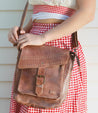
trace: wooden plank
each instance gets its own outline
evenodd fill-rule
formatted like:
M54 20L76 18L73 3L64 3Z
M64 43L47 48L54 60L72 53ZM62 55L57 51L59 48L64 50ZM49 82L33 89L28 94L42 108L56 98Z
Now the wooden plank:
M0 10L23 10L27 0L6 0L6 2L4 1L3 0L0 4ZM30 10L31 8L31 4L29 8Z
M92 100L89 99L88 102L88 113L98 113L98 99Z
M9 113L10 101L10 99L0 99L0 113Z
M97 27L98 29L98 21L97 23L98 17L98 8L95 13L95 15L94 20L93 20L87 24L83 26L83 28L90 27Z
M12 81L13 79L15 69L15 65L0 65L0 81ZM98 75L97 77L98 74L98 70L97 72L98 68L97 70L98 64L87 64L87 69L88 81L91 82L98 82ZM92 77L92 75L93 75L93 76Z
M97 92L98 86L98 82L89 82L88 80L88 98L95 98L93 99L98 98L98 90ZM96 79L98 80L97 77Z
M14 76L15 69L15 65L0 65L0 81L12 81Z
M97 39L98 35L98 29L80 29L78 32L78 40L80 41L81 45L86 46L97 46L98 44L98 37Z
M80 29L78 32L78 39L81 43L83 46L95 46L96 45L97 47L98 43L98 38L96 38L98 35L98 29ZM8 40L8 34L9 30L0 30L0 47L13 47L13 46Z
M22 14L23 13L18 11L16 12L0 12L0 27L1 29L5 29L6 27L6 29L11 28L14 26L19 26ZM31 16L31 13L33 12L27 12L27 13L24 25L26 25L26 23L30 20Z
M98 0L96 0L96 7L98 10Z
M95 46L86 46L88 47L83 47L82 46L83 50L87 64L92 63L93 63L97 64L98 62L98 51L97 53L98 49L98 46L93 47Z
M95 45L93 46L97 45L98 45L97 41L98 43L98 38L96 38L98 35L98 29L80 29L78 32L78 38L81 43L83 46L88 45L86 46ZM13 46L8 40L8 34L9 30L0 30L0 47L13 47Z
M88 64L87 67L87 72L88 78L88 82L98 82L98 64Z
M12 82L0 82L0 98L10 98L11 96L11 92Z
M0 30L0 47L13 47L13 45L9 42L8 38L8 34L9 30Z
M93 80L94 79L94 81L89 81L89 79L88 79L88 96L89 98L98 98L98 92L96 92L96 90L98 88L98 78L96 73L93 73L93 75L90 74L88 74L88 77L91 76ZM11 82L0 82L0 90L1 92L0 92L0 98L10 98L10 94L11 94L12 81ZM95 79L93 77L95 77ZM90 70L89 70L90 71ZM94 70L93 71L94 71ZM95 75L94 75L95 74ZM96 80L95 80L96 79ZM96 93L95 92L96 92Z
M0 29L4 29L7 28L7 29L17 25L19 25L22 13L23 12L18 12L20 11L16 12L1 12L0 17ZM97 23L98 17L98 9L96 12L95 19L82 27L82 28L91 27L98 27L98 21ZM30 15L34 12L33 11L31 12L27 12L26 21L25 19L25 24L24 25L29 21L32 15Z
M97 92L95 93L94 93L96 90L98 86L98 75L97 77L98 74L97 69L98 65L88 65L88 75L87 73L88 79L88 97L91 98L92 97L97 98L98 96ZM7 66L0 66L0 74L1 78L0 76L0 81L12 81L13 80L14 72L14 65L13 67L9 65ZM10 93L9 92L11 89L11 83L7 82L9 83L3 82L5 83L1 82L0 85L0 90L4 91L0 93L0 97L10 97ZM9 75L11 76L8 76ZM96 95L93 95L94 94Z
M16 47L12 48L0 48L0 64L16 64L16 62L18 51Z
M13 48L0 48L0 64L16 64L17 52L18 52L16 48L15 47ZM87 63L98 63L98 51L97 53L98 49L98 46L92 47L94 46L90 47L83 47L83 52L84 52Z

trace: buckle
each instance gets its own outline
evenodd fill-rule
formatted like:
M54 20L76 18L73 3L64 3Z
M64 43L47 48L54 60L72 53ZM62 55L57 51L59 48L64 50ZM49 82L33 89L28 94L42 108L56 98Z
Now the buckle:
M45 76L41 75L36 75L36 85L35 92L39 97L42 93L43 95L43 85L45 82Z
M36 86L42 86L45 83L45 76L42 75L36 75L36 82L37 83ZM41 81L42 79L41 78L43 78L43 82ZM38 80L38 81L37 81ZM37 82L38 82L38 83ZM42 83L41 82L42 82Z

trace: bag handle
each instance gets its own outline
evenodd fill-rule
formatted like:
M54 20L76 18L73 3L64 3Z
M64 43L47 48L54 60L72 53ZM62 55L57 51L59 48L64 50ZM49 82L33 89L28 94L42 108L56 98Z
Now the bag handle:
M21 20L20 25L18 32L18 37L20 34L21 29L22 30L24 22L26 15L29 3L28 4L28 0L27 1L27 2L24 9ZM78 46L78 40L77 35L77 31L73 33L72 34L72 42L71 40L72 44L71 45L72 49L75 48L79 47ZM13 46L17 46L17 43L13 45Z

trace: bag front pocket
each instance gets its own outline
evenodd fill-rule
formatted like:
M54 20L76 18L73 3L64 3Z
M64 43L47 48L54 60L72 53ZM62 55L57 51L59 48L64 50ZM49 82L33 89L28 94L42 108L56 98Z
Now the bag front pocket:
M60 98L61 87L62 81L63 83L62 76L60 76L60 69L61 71L60 65L55 65L53 66L42 68L43 67L38 68L26 69L22 69L21 75L18 87L18 90L20 93L34 96L46 98L57 99L59 96Z

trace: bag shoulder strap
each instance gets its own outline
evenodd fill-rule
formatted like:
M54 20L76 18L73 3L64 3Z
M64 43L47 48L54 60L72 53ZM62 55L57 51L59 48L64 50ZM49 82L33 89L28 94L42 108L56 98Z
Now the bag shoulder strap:
M22 16L19 28L18 33L19 36L20 34L20 32L23 28L23 26L26 15L29 3L28 4L28 0L27 0L24 10Z
M24 22L26 15L29 3L28 0L27 0L24 10L22 16L19 28L18 33L19 36L20 34L21 29L22 30ZM78 40L77 35L77 31L73 33L72 34L72 38L71 45L72 49L75 48L79 47L78 46ZM14 46L16 46L15 44Z

